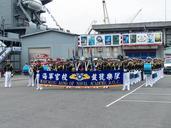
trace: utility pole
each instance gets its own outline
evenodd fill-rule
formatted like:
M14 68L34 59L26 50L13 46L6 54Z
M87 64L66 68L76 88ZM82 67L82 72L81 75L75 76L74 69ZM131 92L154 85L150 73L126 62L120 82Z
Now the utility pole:
M103 20L105 24L110 24L110 22L107 9L106 2L105 0L102 1L103 7L104 19Z

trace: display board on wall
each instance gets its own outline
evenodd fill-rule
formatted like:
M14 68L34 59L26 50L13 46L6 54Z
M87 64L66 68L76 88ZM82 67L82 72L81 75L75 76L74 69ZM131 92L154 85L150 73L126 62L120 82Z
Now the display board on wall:
M162 44L162 32L155 32L151 33L135 33L123 34L122 37L123 38L122 45L141 45L156 44Z
M91 35L83 35L79 36L79 47L89 47L108 46L112 46L129 45L145 45L158 44L162 44L162 32L146 32L142 33L134 33L116 34L109 34Z
M121 34L108 34L104 35L83 35L79 36L79 41L81 41L77 44L80 44L77 46L82 47L96 47L101 46L99 47L104 46L120 46L121 44Z

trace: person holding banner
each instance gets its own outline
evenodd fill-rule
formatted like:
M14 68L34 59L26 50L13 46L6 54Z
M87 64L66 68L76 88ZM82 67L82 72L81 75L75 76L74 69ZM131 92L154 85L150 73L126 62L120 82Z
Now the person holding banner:
M44 70L43 69L43 68L40 63L38 63L35 68L36 69L35 73L36 73L34 77L35 77L35 84L37 88L35 89L40 90L44 89L40 86L39 82L40 78L39 80L40 76L40 71Z
M40 74L38 73L41 71L37 70L36 79L35 78L35 83L37 87L36 89L38 90L42 90L43 88L40 86L39 81Z

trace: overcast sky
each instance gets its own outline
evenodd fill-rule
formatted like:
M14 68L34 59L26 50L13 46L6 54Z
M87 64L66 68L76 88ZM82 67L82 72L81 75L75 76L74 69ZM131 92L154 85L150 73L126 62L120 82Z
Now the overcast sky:
M98 25L103 23L103 11L102 0L53 0L54 1L45 6L51 11L51 12L57 21L60 25L62 27L65 29L69 29L71 32L79 34L83 34L86 32L90 25L92 21L96 20ZM129 23L140 9L142 8L142 10L139 14L134 21L135 22L159 21L164 21L165 19L165 0L106 0L107 7L109 15L110 21L112 23ZM170 16L171 9L169 5L171 5L171 0L166 0L167 2L167 20L171 20L171 14ZM47 17L48 25L52 27L56 27L54 23L50 17Z

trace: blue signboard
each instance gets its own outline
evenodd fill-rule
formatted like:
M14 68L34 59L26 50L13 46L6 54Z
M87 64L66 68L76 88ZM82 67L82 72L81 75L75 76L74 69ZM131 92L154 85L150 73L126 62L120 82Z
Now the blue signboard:
M123 84L123 71L121 70L116 70L112 71L98 71L80 72L68 72L48 71L44 71L40 72L40 84L47 84L58 85L75 86L85 86L108 85Z
M105 45L111 45L112 41L112 39L111 35L107 35L106 37L105 35Z
M125 44L129 44L129 35L123 35L123 43Z

